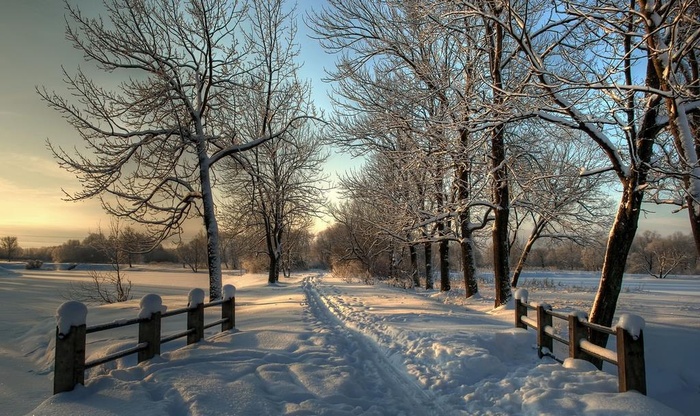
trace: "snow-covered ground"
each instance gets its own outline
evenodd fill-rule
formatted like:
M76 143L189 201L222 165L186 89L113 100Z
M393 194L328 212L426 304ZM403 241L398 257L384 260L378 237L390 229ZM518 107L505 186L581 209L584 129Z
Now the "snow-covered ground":
M237 286L237 331L219 334L210 331L208 340L186 348L180 340L163 345L161 356L137 366L134 356L87 371L86 386L78 386L75 391L52 396L54 315L71 280L86 279L86 271L27 271L12 265L0 264L0 414L68 415L156 414L171 415L434 415L441 414L488 415L692 415L700 406L700 360L696 359L700 336L700 278L671 278L661 281L639 276L628 277L617 311L639 314L647 321L645 333L648 397L634 392L618 393L614 367L601 372L580 361L569 361L563 366L547 358L539 360L534 346L536 332L513 328L513 309L492 310L492 285L481 281L482 298L465 301L457 290L448 294L349 283L321 273L298 274L276 286L267 286L265 275L226 275L223 282ZM118 305L89 306L88 325L136 317L140 296L158 292L169 309L184 307L190 288L207 288L207 276L178 269L141 268L130 271L135 300ZM596 283L595 274L539 272L523 276L532 301L545 301L558 310L589 310ZM89 360L134 343L136 327L88 335L87 356ZM164 319L165 332L184 330L184 324L175 317Z

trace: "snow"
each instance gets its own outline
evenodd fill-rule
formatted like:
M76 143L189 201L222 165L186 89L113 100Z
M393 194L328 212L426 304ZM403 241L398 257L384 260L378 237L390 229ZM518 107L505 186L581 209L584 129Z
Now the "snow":
M619 393L615 367L599 371L585 361L566 359L563 366L548 357L537 359L536 331L513 328L513 308L493 310L492 284L480 281L481 298L464 300L464 292L413 291L346 281L321 273L298 274L269 287L265 275L223 275L225 283L237 286L237 329L217 334L218 328L207 329L205 341L189 346L178 340L161 345L162 355L138 365L133 355L86 371L86 385L52 397L52 364L56 321L53 316L59 295L72 281L87 278L87 271L22 271L22 277L0 277L0 330L6 335L0 339L0 399L4 414L62 415L173 414L206 415L323 415L613 415L692 415L700 404L700 363L694 359L700 327L700 279L668 278L663 281L639 277L627 278L620 297L620 312L645 316L645 350L649 397L635 392ZM207 287L209 276L178 270L143 267L130 273L135 296L157 292L162 300L160 307L179 308L187 304L192 287ZM538 303L549 302L557 312L588 308L597 284L596 274L533 272L523 274L523 285L534 279L556 279L557 286L550 289L530 288L529 298ZM133 326L117 330L88 334L86 358L90 360L136 343L137 329ZM136 300L119 304L90 306L88 326L133 317L143 303ZM163 333L186 329L176 316L162 319ZM218 319L218 308L207 308L207 322ZM158 304L149 296L144 309L156 311Z
M205 293L203 289L199 288L195 288L191 290L190 291L188 295L188 306L197 306L204 303L205 297Z
M616 325L616 328L622 328L628 332L635 340L638 339L645 326L645 322L643 318L637 315L625 313L620 315L619 320Z
M235 286L230 284L227 284L223 286L223 300L229 300L235 297L236 290Z
M514 299L522 301L520 302L527 303L528 301L528 296L529 294L527 290L522 288L518 288L515 292L514 295Z
M588 313L583 311L578 310L574 310L569 312L569 315L573 315L576 316L579 321L588 321Z
M162 299L159 295L150 293L144 296L140 301L139 305L140 309L138 315L139 318L150 318L152 314L160 312L165 312L165 309L162 303Z
M56 323L59 335L66 335L69 333L72 326L78 326L85 325L88 311L87 307L83 303L75 301L67 301L60 305L56 311Z

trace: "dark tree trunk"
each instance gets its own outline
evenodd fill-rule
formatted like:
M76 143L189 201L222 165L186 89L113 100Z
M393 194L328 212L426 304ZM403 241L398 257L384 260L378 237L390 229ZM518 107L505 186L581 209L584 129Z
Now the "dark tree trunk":
M218 223L215 214L215 205L213 195L206 147L204 138L200 138L197 143L197 149L199 161L199 170L203 210L203 219L206 231L207 241L207 259L209 278L209 292L210 300L216 300L221 299L222 293L222 276L219 245L219 234ZM203 137L203 131L200 125L197 126L198 133Z
M434 288L432 268L432 243L428 241L424 243L425 263L425 277L426 281L425 285L425 289L429 290Z
M465 294L466 298L470 298L478 293L478 286L476 278L476 266L474 246L472 237L470 232L465 236L463 230L462 239L460 244L461 252L461 259L463 271L463 275L465 286Z
M516 289L519 279L520 275L528 258L530 252L535 242L539 237L544 227L544 223L540 220L533 229L526 243L520 256L512 277L511 282L511 287Z
M698 204L698 203L694 201L692 197L688 196L686 199L688 206L689 219L697 253L698 256L700 256L700 215L696 215L698 214L695 208ZM700 153L699 156L700 159Z
M414 244L409 244L409 252L411 272L412 281L414 287L420 287L420 280L418 272L418 261L417 252L416 248Z
M627 177L622 178L624 188L618 207L615 221L610 232L601 274L601 281L590 314L590 322L611 327L622 285L627 258L636 233L643 197L643 190L646 184L648 166L653 154L654 139L658 133L659 128L656 123L661 103L660 95L648 95L646 100L647 106L635 145L638 160ZM647 68L647 86L653 89L659 89L659 79L653 69L653 65L649 62ZM590 341L599 346L603 346L607 344L608 335L598 332L590 332ZM602 360L593 360L594 364L601 368Z
M440 290L444 292L445 291L449 291L451 288L449 272L449 240L443 238L440 242L439 246L440 268L440 281L441 285Z
M493 177L492 188L492 200L495 207L492 234L495 295L495 307L506 304L511 296L511 291L509 279L509 237L508 233L509 211L509 190L506 160L505 125L501 124L494 127L491 136L491 156ZM502 78L501 67L503 44L503 27L490 21L486 26L486 38L489 50L490 72L493 84L493 105L498 108L504 103L504 90ZM500 14L500 9L493 8L495 13Z
M460 141L462 157L457 169L456 178L457 193L459 200L457 205L463 205L458 215L458 220L460 236L460 257L465 287L465 294L466 298L470 298L478 293L478 285L476 279L476 267L475 254L473 242L473 234L470 222L470 212L468 206L471 190L471 181L470 177L471 171L471 164L470 157L468 153L469 137L467 129L463 129L460 133Z
M625 187L619 204L615 222L609 235L598 291L591 309L590 321L599 325L608 326L612 325L617 303L621 289L626 262L636 231L642 203L643 192L639 191L635 192L636 184L631 183ZM608 335L597 331L590 331L590 342L603 347L607 344ZM592 360L600 369L603 362L599 360Z
M269 255L269 260L270 260L269 264L268 283L273 285L279 281L280 263L280 258L273 253Z

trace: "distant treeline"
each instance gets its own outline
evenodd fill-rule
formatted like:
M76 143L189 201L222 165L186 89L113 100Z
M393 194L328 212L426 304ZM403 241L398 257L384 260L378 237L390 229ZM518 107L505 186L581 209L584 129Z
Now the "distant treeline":
M19 253L13 257L17 260L40 260L45 262L66 263L111 263L112 257L108 251L104 250L106 238L104 234L90 233L83 241L72 239L58 246L20 249ZM176 248L166 248L161 244L150 251L142 253L138 250L127 251L129 263L180 262Z
M700 274L700 260L693 249L693 240L690 234L677 233L663 237L657 232L646 231L636 236L626 267L628 273L648 274L662 279L670 274ZM0 237L0 252L5 260L40 260L46 262L69 263L108 263L112 261L109 251L104 249L109 238L99 233L94 233L82 240L69 240L60 246L22 249L15 238ZM605 238L601 235L597 241L580 244L570 241L551 241L533 249L526 264L526 269L583 270L600 270L603 262ZM349 239L342 235L340 227L331 227L315 236L310 235L296 236L297 243L304 242L294 255L290 255L291 269L302 269L307 267L324 268L339 271L359 261L348 254L353 252ZM156 263L160 262L181 263L190 267L194 271L206 268L206 238L201 234L188 241L180 243L177 247L167 248L161 244L151 251L141 253L136 250L126 250L127 256L121 261L130 263ZM227 268L243 268L257 273L265 270L264 256L257 255L260 251L248 242L224 238L222 260ZM389 276L392 258L389 250L381 250L373 257L364 260L373 266L374 276ZM140 234L122 233L122 247L143 247ZM490 247L477 247L477 263L483 267L488 267L491 258ZM454 272L459 266L459 250L454 242L450 247L449 262ZM511 264L515 264L523 242L517 240L511 249ZM405 265L409 261L397 261L397 253L393 253L394 262ZM423 264L422 253L418 252L419 262Z

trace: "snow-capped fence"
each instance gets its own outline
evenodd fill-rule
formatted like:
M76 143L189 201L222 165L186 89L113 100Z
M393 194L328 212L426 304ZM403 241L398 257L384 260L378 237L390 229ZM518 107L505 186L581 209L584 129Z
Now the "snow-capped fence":
M189 294L188 307L167 311L159 295L151 294L145 295L140 302L140 310L137 318L90 326L86 326L87 307L80 302L70 301L64 303L57 309L57 321L55 351L54 382L54 394L73 390L76 384L84 384L85 370L135 353L139 363L160 354L160 345L187 336L187 345L200 341L204 336L204 330L221 324L221 332L233 329L235 325L235 286L225 284L223 288L224 298L204 304L204 290L194 288ZM138 324L138 343L134 346L91 361L85 362L86 342L86 334ZM187 315L187 330L165 336L161 335L161 319L183 314ZM204 309L221 304L221 319L205 324Z
M559 313L552 310L550 305L542 303L538 304L529 304L527 300L528 292L520 288L515 295L515 327L526 329L530 327L537 330L537 338L538 354L540 358L546 355L557 359L553 354L553 340L569 346L568 357L589 360L594 357L618 366L619 392L634 390L646 395L646 380L643 335L644 320L640 317L626 314L621 317L617 325L613 328L603 326L588 322L587 314L579 312L569 314ZM616 337L616 351L598 346L589 341L589 331L595 331L611 335ZM556 333L553 325L553 317L568 322L568 339ZM528 310L536 311L535 319L528 317Z

